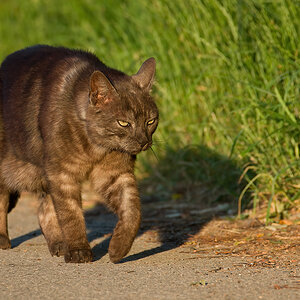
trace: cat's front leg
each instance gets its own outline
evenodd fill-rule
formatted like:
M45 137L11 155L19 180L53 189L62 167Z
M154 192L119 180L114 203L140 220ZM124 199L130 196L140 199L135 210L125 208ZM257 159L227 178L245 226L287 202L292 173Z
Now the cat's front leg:
M64 257L66 262L80 263L89 262L93 260L92 252L86 236L86 231L84 218L81 206L81 196L80 185L76 182L71 174L61 171L61 172L48 175L49 181L50 191L57 217L58 223L62 231L65 246L64 253Z
M94 184L95 189L103 195L108 205L117 215L119 219L112 236L109 246L109 255L112 262L116 263L120 261L129 251L135 238L139 228L141 220L140 204L140 200L135 177L131 172L120 173L110 172L104 173L100 166L99 170L98 177L95 177Z

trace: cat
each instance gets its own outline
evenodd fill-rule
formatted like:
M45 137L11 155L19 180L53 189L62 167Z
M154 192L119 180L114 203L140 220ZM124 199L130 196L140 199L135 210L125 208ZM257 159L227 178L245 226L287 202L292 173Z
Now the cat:
M157 127L159 118L158 109L150 94L155 74L156 62L154 58L147 59L136 74L131 76L105 65L94 55L85 51L42 45L36 45L13 53L4 60L0 68L0 248L7 249L11 247L7 226L7 213L14 207L21 192L28 191L38 193L41 202L38 212L39 225L48 245L51 255L64 256L65 262L81 263L92 261L93 257L87 238L81 200L81 184L86 178L90 179L96 191L101 194L110 208L117 214L118 218L108 249L110 260L115 263L119 262L129 251L139 228L141 219L139 192L134 174L134 166L137 154L151 147L153 134Z

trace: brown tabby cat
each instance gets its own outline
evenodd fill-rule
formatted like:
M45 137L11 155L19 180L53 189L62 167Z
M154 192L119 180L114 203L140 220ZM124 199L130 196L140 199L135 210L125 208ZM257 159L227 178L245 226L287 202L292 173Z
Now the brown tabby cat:
M52 255L64 255L65 261L75 263L92 261L92 252L87 239L81 201L81 182L87 178L91 180L96 191L102 195L111 209L117 214L119 219L109 245L109 253L111 261L116 263L128 253L139 228L141 216L139 195L134 174L134 164L136 156L140 151L148 149L152 143L152 136L158 124L158 109L150 95L155 72L155 58L150 58L143 63L137 74L130 76L106 66L92 54L82 51L38 45L11 54L3 61L0 70L0 248L6 249L11 247L7 227L7 213L14 207L21 191L29 191L38 193L41 200L38 216L40 226Z

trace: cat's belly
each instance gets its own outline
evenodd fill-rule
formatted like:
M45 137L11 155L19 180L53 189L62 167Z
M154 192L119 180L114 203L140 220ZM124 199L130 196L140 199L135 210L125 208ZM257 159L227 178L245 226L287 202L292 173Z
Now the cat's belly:
M42 191L46 189L46 182L44 173L42 169L32 164L18 159L11 154L7 154L1 163L1 177L3 178L4 182L9 188L9 189L13 191L17 191L22 192L20 191L38 192Z

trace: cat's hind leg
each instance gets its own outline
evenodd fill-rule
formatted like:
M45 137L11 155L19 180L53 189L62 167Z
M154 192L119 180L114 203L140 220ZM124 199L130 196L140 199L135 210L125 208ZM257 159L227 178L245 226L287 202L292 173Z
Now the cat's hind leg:
M43 234L47 242L49 250L52 256L61 256L65 254L65 247L63 239L62 231L59 225L51 196L43 193L40 197L40 201L41 201L38 213L39 224Z
M61 230L64 243L64 257L66 262L79 263L91 262L93 258L91 249L87 239L85 223L81 205L81 201L80 186L69 171L52 170L53 174L49 171L48 176L51 193L51 197L53 205L51 209L51 215L54 216L54 208L55 210L57 219ZM46 219L45 224L49 224L49 226L41 224L46 238L50 241L50 247L57 238L53 239L51 235L51 227L58 228L56 224L53 223L54 218L50 218L49 222L46 213ZM49 227L50 234L46 233L44 227ZM57 236L57 231L52 232Z
M18 192L12 193L10 193L6 187L2 185L0 187L0 249L7 249L11 248L11 243L8 235L7 220L7 215L15 206L19 197L19 193Z

